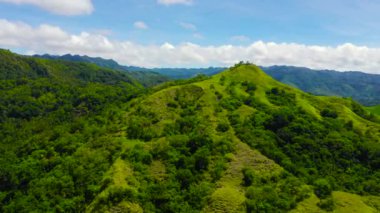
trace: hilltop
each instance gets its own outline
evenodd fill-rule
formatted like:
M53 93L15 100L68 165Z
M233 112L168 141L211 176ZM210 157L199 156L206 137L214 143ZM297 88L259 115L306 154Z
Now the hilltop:
M127 137L147 141L144 146L158 162L163 163L161 170L169 183L161 182L165 186L155 193L167 197L176 197L182 207L188 205L189 212L192 206L206 212L265 211L285 211L296 207L298 202L304 201L300 208L328 210L346 199L351 199L364 205L371 212L375 212L374 202L379 198L371 197L362 197L338 192L330 194L332 190L351 192L365 195L366 193L378 195L378 167L377 162L379 151L379 120L373 115L368 114L360 105L351 100L331 97L316 97L273 80L257 67L250 65L238 65L206 80L182 85L161 88L158 92L131 103L134 107L128 114ZM164 200L160 197L156 198L165 203L158 207L164 211L179 211L171 199ZM186 200L194 195L199 188L212 187L202 200L199 194L195 202ZM133 178L147 179L152 168L147 164L144 174ZM365 159L360 150L371 152ZM319 191L318 187L326 187L327 193ZM180 180L179 188L171 186ZM177 172L186 176L174 176ZM359 169L351 173L353 167ZM131 163L132 168L137 164ZM156 203L157 199L150 202Z
M273 66L265 67L261 67L264 72L280 82L284 83L315 95L350 97L362 104L367 106L371 106L380 104L380 75L370 74L359 72L340 72L332 70L316 70L303 67L287 66ZM35 57L60 60L93 63L99 66L126 72L132 77L136 79L145 86L152 86L174 79L182 79L191 78L201 74L211 76L228 69L224 67L194 68L148 68L132 66L124 66L119 64L114 60L95 57L82 56L69 54L60 56L54 56L46 54L44 55L35 55Z
M315 96L276 81L256 66L248 64L239 64L211 77L202 76L192 79L168 82L147 90L132 79L127 78L113 83L97 81L99 71L111 79L125 74L87 64L27 58L6 53L8 64L23 64L26 59L39 64L34 70L25 65L8 73L9 66L0 66L1 92L3 114L0 131L1 142L0 151L0 194L1 210L5 212L57 211L106 212L292 212L356 211L375 212L380 210L380 179L379 166L380 148L380 122L379 117L366 111L362 106L351 99ZM39 112L31 116L18 107L27 103L24 108ZM70 72L78 66L88 67L80 72ZM73 67L63 69L67 64ZM10 109L15 113L5 113Z

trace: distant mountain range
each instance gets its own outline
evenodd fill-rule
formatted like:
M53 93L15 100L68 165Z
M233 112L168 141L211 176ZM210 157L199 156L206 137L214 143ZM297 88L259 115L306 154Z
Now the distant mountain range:
M371 106L380 104L380 75L370 74L359 72L341 72L330 70L314 70L300 67L284 66L274 66L270 67L261 67L265 72L277 80L295 87L307 92L318 95L336 96L347 97L351 97L355 100L365 105Z
M156 85L170 80L170 78L159 73L153 71L149 69L135 67L129 66L123 66L119 64L115 61L111 59L106 59L98 57L94 57L74 55L68 54L60 56L46 54L42 55L35 55L32 57L36 57L46 59L62 60L64 61L79 62L92 63L105 68L109 68L114 70L126 72L128 76L129 76L139 81L143 85L148 87Z
M198 68L148 68L133 66L124 66L119 64L115 61L111 59L105 59L98 57L94 57L74 55L68 54L60 56L45 54L43 55L34 55L34 57L42 58L47 59L53 59L69 61L93 63L99 66L114 69L116 70L129 72L135 79L143 81L145 77L154 78L150 81L157 82L155 81L161 82L166 81L170 79L184 79L194 77L200 74L213 75L218 73L226 69L225 67Z
M303 67L285 66L272 66L268 67L261 67L263 71L277 80L295 87L307 92L317 95L351 97L362 104L367 106L371 106L380 104L380 75L370 74L359 72L340 72L332 70L315 70ZM145 86L150 86L167 81L171 79L184 79L193 77L200 74L213 75L221 72L228 68L224 67L194 68L147 68L132 66L124 66L111 59L96 58L85 56L71 55L55 56L44 54L46 55L35 55L35 57L73 61L94 63L99 66L128 72L134 78L138 80Z
M224 67L220 67L198 68L148 68L133 66L124 66L119 64L115 61L111 59L105 59L98 57L93 57L74 55L68 54L60 56L55 56L46 54L44 55L34 55L34 57L38 57L48 59L55 59L72 61L93 63L99 65L97 66L105 67L118 70L131 72L135 74L139 78L140 76L135 72L142 73L140 72L147 73L158 76L157 74L161 74L161 75L169 77L173 79L184 79L194 77L199 74L212 75L216 74L228 68Z

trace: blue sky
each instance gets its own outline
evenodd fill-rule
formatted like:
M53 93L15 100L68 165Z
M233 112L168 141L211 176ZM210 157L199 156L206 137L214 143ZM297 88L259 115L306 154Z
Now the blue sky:
M380 44L380 2L368 0L280 0L155 0L69 0L65 1L53 0L48 4L42 0L0 0L0 19L6 27L0 28L0 46L22 53L43 53L62 54L66 53L83 54L113 58L124 64L147 66L181 66L190 67L228 65L239 59L248 60L266 65L277 64L300 65L315 68L326 68L342 70L358 69L369 72L377 72L380 68L379 50ZM30 34L30 38L16 35L19 28L19 34ZM298 57L305 54L305 60L297 62ZM160 57L174 57L173 61ZM337 58L342 60L333 63ZM330 58L326 58L327 51Z

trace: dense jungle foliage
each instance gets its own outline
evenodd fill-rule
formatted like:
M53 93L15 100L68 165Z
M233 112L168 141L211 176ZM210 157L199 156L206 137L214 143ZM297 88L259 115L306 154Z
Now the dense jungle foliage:
M366 111L354 100L313 96L275 81L253 65L239 64L213 77L199 76L193 79L169 82L150 89L145 89L135 80L123 73L85 63L76 63L19 56L6 51L0 51L0 212L286 212L325 211L340 210L342 201L353 208L358 201L366 212L380 211L380 122L379 117Z

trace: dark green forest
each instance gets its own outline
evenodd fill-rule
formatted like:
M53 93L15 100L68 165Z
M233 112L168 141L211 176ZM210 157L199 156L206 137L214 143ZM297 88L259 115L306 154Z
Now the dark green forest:
M93 199L100 186L103 173L109 168L113 161L113 154L120 148L118 140L113 140L113 136L118 134L118 120L122 117L120 107L143 92L143 88L136 81L121 73L105 69L90 64L50 61L31 58L15 55L7 51L0 51L0 73L1 79L0 88L0 136L1 140L0 153L0 188L1 212L8 212L55 211L62 212L83 210L86 203Z
M375 212L380 210L380 117L368 112L359 104L351 99L314 96L275 81L254 65L240 63L214 76L200 76L190 79L167 82L154 87L145 88L140 81L125 73L87 63L35 58L17 55L1 49L0 59L0 212L289 212L302 212L301 206L307 206L306 211L330 211L339 210L341 200L335 196L334 192L346 192ZM309 204L314 198L315 204Z

